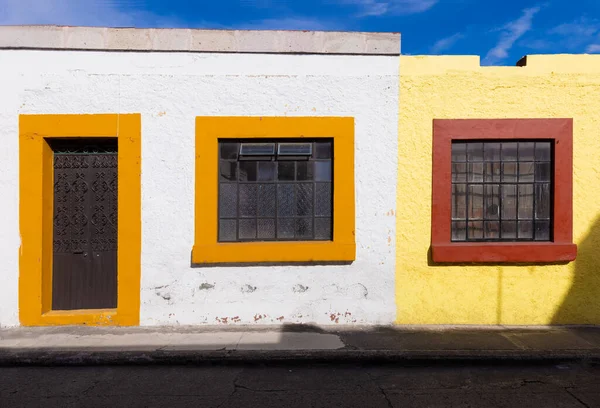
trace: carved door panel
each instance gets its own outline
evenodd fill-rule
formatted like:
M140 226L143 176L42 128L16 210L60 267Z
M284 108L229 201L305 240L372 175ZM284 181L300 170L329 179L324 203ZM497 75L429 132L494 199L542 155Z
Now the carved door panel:
M108 152L78 153L54 151L54 199L52 305L52 310L96 309L117 308L117 243L118 202L117 153L115 149Z

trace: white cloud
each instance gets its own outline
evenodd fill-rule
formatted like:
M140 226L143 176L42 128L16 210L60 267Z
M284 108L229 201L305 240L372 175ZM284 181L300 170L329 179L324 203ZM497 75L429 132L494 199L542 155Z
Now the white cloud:
M600 53L600 44L590 44L586 49L586 53Z
M490 50L489 51L484 59L484 64L493 64L501 61L508 57L508 53L513 46L515 42L531 29L533 17L540 11L541 7L525 8L521 17L506 24L501 30L500 37L495 47Z
M577 20L570 23L561 24L548 31L549 34L555 34L563 36L571 36L580 37L591 36L600 31L600 22L596 20L590 20L584 17L582 17Z
M358 7L359 11L357 15L359 17L391 15L416 14L426 11L433 7L439 0L335 0L335 2L339 4L351 5Z
M462 33L458 33L439 40L429 49L432 54L437 54L443 51L450 49L457 42L465 37Z
M594 49L593 47L600 37L600 20L582 17L571 22L561 24L541 34L536 38L530 38L519 43L520 46L540 51L557 53L564 52L574 52L579 53L585 50Z

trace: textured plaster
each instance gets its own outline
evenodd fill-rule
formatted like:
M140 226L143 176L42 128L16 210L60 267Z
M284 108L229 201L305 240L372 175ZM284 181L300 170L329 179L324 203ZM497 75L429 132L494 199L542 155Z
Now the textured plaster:
M18 114L142 113L142 242L141 325L210 324L280 324L284 323L353 324L385 324L395 321L394 291L396 176L397 172L398 58L382 56L347 56L145 53L0 50L0 64L3 68L0 87L4 92L0 102L0 136L4 144L0 154L0 205L5 219L0 233L0 274L3 283L0 287L0 325L18 325L17 299L19 231L18 226ZM352 265L219 267L191 268L190 263L194 226L194 123L197 115L316 116L350 116L355 117L356 259Z
M528 56L526 67L480 67L478 57L401 57L400 70L401 75L399 121L399 158L397 236L397 272L396 276L397 324L531 324L600 324L600 207L598 203L600 140L598 133L600 126L600 56L578 55ZM466 118L564 118L574 118L574 242L579 246L577 260L569 264L553 265L431 266L428 262L428 250L430 245L432 120Z

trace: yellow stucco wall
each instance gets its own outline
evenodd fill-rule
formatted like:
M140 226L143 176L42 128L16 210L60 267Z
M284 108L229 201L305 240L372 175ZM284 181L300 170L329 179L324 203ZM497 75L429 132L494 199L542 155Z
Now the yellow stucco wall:
M399 144L399 171L397 209L397 257L396 296L398 324L495 324L518 325L567 324L600 324L600 55L555 55L551 56L529 56L525 67L480 67L479 57L463 56L422 57L416 56L401 57L400 70ZM432 119L486 118L574 118L574 239L578 246L578 260L567 265L505 266L430 266L428 253L431 237Z

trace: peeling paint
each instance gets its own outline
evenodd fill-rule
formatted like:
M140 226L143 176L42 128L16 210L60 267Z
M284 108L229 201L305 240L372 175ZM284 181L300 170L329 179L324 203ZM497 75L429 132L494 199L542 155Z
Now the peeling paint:
M257 287L256 286L252 286L248 284L247 284L243 286L242 285L241 292L244 293L252 293L256 291L257 289Z
M202 283L199 287L198 289L201 290L209 290L214 289L215 285L216 284Z
M294 286L292 290L293 290L294 293L303 293L308 291L309 289L309 287L301 284L298 284Z

